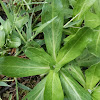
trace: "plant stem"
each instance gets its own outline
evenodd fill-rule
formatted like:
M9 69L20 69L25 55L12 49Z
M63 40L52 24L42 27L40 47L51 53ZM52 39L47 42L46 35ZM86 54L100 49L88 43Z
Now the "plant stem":
M38 17L37 15L37 17L33 23L33 25L32 25L33 27L41 15L43 13L40 13Z
M22 39L25 43L26 45L26 41L20 32L16 26L15 27L16 29Z
M26 42L28 42L34 39L39 33L37 32Z
M15 57L19 55L22 51L21 49L20 51L19 51L14 55Z
M9 97L9 100L12 100L12 93Z
M92 92L100 85L100 81L92 91Z
M16 100L19 100L18 89L17 78L13 78L15 79L16 87Z
M0 80L4 82L9 82L14 81L14 79L12 80Z
M79 16L80 13L79 13L69 21L63 26L64 28L71 22L78 16Z

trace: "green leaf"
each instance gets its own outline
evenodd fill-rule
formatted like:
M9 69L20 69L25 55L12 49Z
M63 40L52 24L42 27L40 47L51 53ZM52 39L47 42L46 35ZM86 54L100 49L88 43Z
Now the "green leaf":
M52 69L47 77L46 84L45 85L44 96L44 100L63 100L64 98L64 97L61 85L60 80L57 72L56 74Z
M83 16L86 11L93 5L96 0L77 0L77 3L75 4L73 14L75 15L79 14L77 18L75 19L79 20L82 19Z
M65 93L68 98L68 100L92 100L90 94L82 87L75 81L65 69L61 69L63 70L60 72L60 77L62 85L63 88Z
M72 17L73 13L73 9L68 8L64 10L64 19L66 19L67 21L67 19Z
M27 44L27 47L33 47L40 48L41 47L40 44L39 45L36 41L32 40L33 41L29 41Z
M89 11L88 10L85 14L84 20L86 28L87 27L95 28L100 25L100 19L98 15Z
M63 20L63 15L64 17L63 10L63 6L61 0L48 0L44 1L49 3L45 4L44 5L42 11L42 23L44 23L57 16L57 18L43 30L44 34L44 37L48 53L51 55L52 55L52 56L55 60L56 62L56 57L60 47L61 40L62 34Z
M80 67L73 63L71 63L67 65L66 64L65 69L67 69L67 71L71 74L73 78L79 82L84 88L85 86L85 78L80 68Z
M98 86L93 92L92 94L93 100L100 100L100 86Z
M2 30L0 30L0 48L2 48L4 46L5 42L5 32Z
M64 41L65 45L68 41L71 41L69 40L75 36L76 35L68 35L70 36L66 36L68 37L64 39Z
M21 44L21 39L18 37L13 35L9 38L11 39L8 39L7 43L8 41L7 45L8 47L13 48L18 48Z
M15 25L19 28L20 28L25 24L28 22L29 18L29 16L27 15L25 16L16 17Z
M0 86L6 86L11 87L11 86L4 82L0 81Z
M0 26L0 30L3 30L3 26L1 24Z
M100 63L96 64L92 66L88 69L87 69L85 73L86 77L86 87L87 89L91 89L92 90L95 85L100 81Z
M28 10L28 13L32 13L33 11L36 12L41 10L43 6L42 4L40 5L38 5L32 8L30 9L32 10ZM26 11L25 10L25 12L26 12Z
M78 66L88 66L88 67L99 62L100 62L100 57L97 57L93 55L86 49L85 51L84 49L84 51L79 57L75 59L78 64Z
M27 48L25 52L26 56L30 58L30 59L34 61L35 60L39 61L37 62L41 61L46 63L52 65L55 63L53 59L50 55L45 52L43 48L38 48L32 47L34 48Z
M77 0L69 0L70 5L73 7L74 7L77 2Z
M29 40L31 38L32 34L32 22L33 14L32 12L31 16L28 21L28 24L26 32L27 34L27 40Z
M41 46L45 44L44 39L35 39L35 42L39 44Z
M65 45L66 46L62 47L58 54L57 61L58 63L56 69L59 70L62 66L71 61L80 55L85 48L86 46L92 39L93 31L89 28L85 27L81 29L76 33L76 35L69 40Z
M27 43L31 41L41 32L42 32L42 30L46 27L57 18L57 16L53 18L40 26L40 24L38 28L33 29L33 31L36 31L34 35L29 39ZM38 25L37 24L37 26L38 26Z
M96 0L93 6L96 14L100 17L100 0Z
M64 19L67 15L68 16L72 14L71 10L73 9L69 9L69 1L67 0L61 0L63 5Z
M0 17L0 22L2 26L5 22L1 16Z
M18 87L25 90L29 91L33 90L28 87L18 82L17 83Z
M63 10L66 11L66 9L70 8L69 7L69 1L67 0L61 0L63 5Z
M42 62L42 61L39 62L31 60L19 58L17 57L12 57L8 56L10 57L1 57L0 60L0 74L1 74L12 77L23 77L35 75L43 74L48 72L50 68L49 69L49 65L47 65L47 64Z
M45 78L35 86L34 89L29 92L22 100L28 100L26 99L31 100L44 100L44 92L46 80L46 78Z
M34 34L36 35L32 35L34 36L30 38L32 39L35 38L41 31L42 33L42 30L46 27L57 18L57 16L53 18L43 24L38 27L32 30L37 32Z
M88 48L90 52L94 55L98 57L100 57L100 26L98 26L98 27L94 29L95 33L93 37L94 37L91 43L89 43Z
M7 35L10 34L11 30L12 30L10 21L9 20L8 18L2 25L3 25L4 30Z

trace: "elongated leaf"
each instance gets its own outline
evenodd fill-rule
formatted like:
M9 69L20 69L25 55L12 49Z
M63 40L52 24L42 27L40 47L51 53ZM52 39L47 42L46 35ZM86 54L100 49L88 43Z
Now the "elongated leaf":
M45 28L52 22L57 18L57 16L53 18L41 25L40 27L33 29L33 31L36 31L35 35L33 36L34 39L35 37L36 36L41 32L43 32L41 31ZM32 38L32 37L31 37L31 38Z
M77 3L75 4L73 14L75 15L79 14L79 17L78 15L77 20L80 20L85 12L93 5L96 0L77 0Z
M68 64L70 65L66 65L65 69L67 69L67 71L71 74L73 78L79 82L84 88L85 86L85 78L79 66L78 66L73 63Z
M5 12L10 22L13 23L14 19L13 21L13 15L9 13L8 9L6 8L2 1L3 0L0 0L1 6L2 4L3 9Z
M32 9L28 11L28 13L32 13L33 11L36 12L41 10L43 6L42 4L37 6L33 7L35 8L30 8ZM26 11L25 10L25 12L26 12Z
M83 50L85 51L77 58L76 57L76 62L77 62L79 66L87 66L88 67L97 63L100 62L100 57L97 57L92 54L86 49L87 50Z
M25 52L26 56L30 58L30 59L34 61L34 60L38 60L38 62L41 61L46 63L49 64L53 65L55 63L52 57L48 54L41 48L36 48L32 47L34 48L28 48Z
M90 52L94 55L98 57L100 57L100 26L98 26L95 30L95 32L93 40L90 44L89 42L88 48Z
M0 30L0 48L2 48L4 46L5 42L5 32L2 30Z
M58 54L57 60L58 64L56 68L58 71L59 69L59 68L63 66L65 64L69 62L79 56L82 52L86 46L92 39L93 31L89 28L85 27L81 29L76 33L76 35L69 40L64 47L62 47Z
M44 92L46 80L46 78L44 79L35 86L33 90L28 93L22 100L28 100L26 99L31 100L44 100Z
M36 31L36 33L42 32L42 30L55 20L57 17L57 16L53 18L43 24L39 27L34 29L33 31Z
M64 98L62 89L60 81L58 74L59 73L55 73L52 69L47 77L47 79L44 92L44 100L63 100Z
M31 16L28 21L27 32L26 30L27 36L27 40L29 40L31 38L32 34L32 24L33 12L32 12Z
M98 86L93 92L92 94L93 100L100 100L100 86Z
M87 89L91 89L92 90L95 85L100 81L100 63L96 64L92 66L88 69L87 69L85 73L86 77L86 87Z
M49 67L45 62L44 64L41 60L41 62L37 62L32 60L33 61L26 59L25 59L14 57L1 57L0 60L0 74L1 74L12 77L24 77L28 76L37 75L41 74L46 73L49 71Z
M47 49L49 54L53 56L52 57L56 60L56 56L59 50L61 41L62 34L63 20L63 14L64 16L63 11L63 6L61 0L47 0L44 2L49 2L46 4L44 4L42 11L42 23L44 23L48 21L56 16L57 16L57 18L43 30L44 34L44 37Z
M90 94L82 87L73 79L67 71L64 70L66 69L62 69L62 71L60 73L60 77L62 85L63 88L65 92L67 97L68 97L68 100L92 100Z
M100 25L100 19L98 15L93 13L89 11L88 10L85 14L84 20L85 24L85 26L93 28L95 28Z
M4 82L0 81L0 86L6 86L11 87L11 86Z
M17 83L19 88L29 91L33 90L28 87L18 82Z

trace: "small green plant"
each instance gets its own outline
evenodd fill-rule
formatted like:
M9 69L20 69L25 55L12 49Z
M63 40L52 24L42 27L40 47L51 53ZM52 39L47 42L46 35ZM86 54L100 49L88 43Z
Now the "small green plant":
M40 16L42 14L39 14L39 16L33 20L32 20L34 13L42 9L42 6L39 6L41 5L45 3L46 2L34 2L28 3L23 0L24 1L14 0L14 1L12 0L7 3L7 4L2 2L1 0L0 1L1 5L3 9L7 16L6 20L3 20L1 16L0 17L0 24L1 22L0 29L0 55L5 55L6 52L10 50L8 49L14 48L18 49L16 51L15 57L16 56L23 50L23 48L30 46L30 45L33 46L39 47L40 45L38 44L45 41L39 40L38 42L34 40L33 40L42 30L42 29L52 22L55 18L52 19L42 25L41 24L39 25L35 25L35 24ZM40 4L40 5L36 7L29 9L31 4ZM41 26L39 27L37 29L37 26ZM18 48L21 47L21 49ZM26 5L26 9L25 7ZM33 23L31 22L33 21Z
M43 29L45 43L46 45L46 50L43 48L37 47L28 47L24 50L25 54L29 59L24 59L16 57L9 56L5 57L0 57L0 74L2 74L11 77L25 77L35 75L43 75L45 76L40 83L37 84L35 88L28 93L23 99L24 100L100 100L100 48L100 27L98 23L94 24L95 23L95 19L100 19L96 16L99 16L99 8L97 8L97 7L99 0L68 0L70 1L64 0L45 0L46 3L44 5L42 9L42 24L46 26L46 27L40 27L36 29ZM70 16L74 16L73 18L64 25L64 18L68 20ZM68 35L70 35L65 38L63 38L63 32ZM69 8L69 4L73 8L73 12L72 14L72 9ZM80 27L84 21L85 26L81 27ZM47 26L46 22L50 22ZM81 69L85 67L88 69ZM62 39L64 39L64 42L62 42Z

